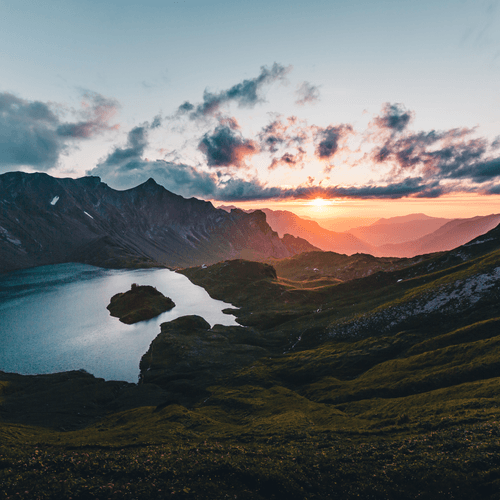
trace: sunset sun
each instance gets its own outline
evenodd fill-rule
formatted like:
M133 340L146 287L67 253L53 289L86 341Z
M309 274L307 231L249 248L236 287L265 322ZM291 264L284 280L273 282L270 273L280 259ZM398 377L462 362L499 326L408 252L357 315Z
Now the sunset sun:
M332 200L328 200L321 198L316 198L308 202L308 204L311 206L318 207L324 207L332 204Z

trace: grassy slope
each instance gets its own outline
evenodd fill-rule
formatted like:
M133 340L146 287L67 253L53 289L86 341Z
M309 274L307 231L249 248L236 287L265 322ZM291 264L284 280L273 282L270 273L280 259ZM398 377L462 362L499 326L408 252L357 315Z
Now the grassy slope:
M118 412L108 407L108 414L73 431L63 432L50 424L34 426L21 423L2 411L0 473L0 492L27 498L55 498L62 495L74 498L109 498L114 491L119 498L158 498L174 492L176 497L221 498L415 498L498 498L500 470L500 293L497 274L500 266L498 235L493 232L485 241L445 254L436 255L407 267L343 282L332 272L326 281L310 280L299 283L275 275L269 266L237 261L183 271L196 283L204 285L211 295L239 305L238 320L253 327L270 340L269 355L240 368L208 388L202 399L187 407L176 404L148 406L144 401ZM19 391L29 394L30 386L6 381L3 385L4 408ZM150 387L152 399L162 389Z

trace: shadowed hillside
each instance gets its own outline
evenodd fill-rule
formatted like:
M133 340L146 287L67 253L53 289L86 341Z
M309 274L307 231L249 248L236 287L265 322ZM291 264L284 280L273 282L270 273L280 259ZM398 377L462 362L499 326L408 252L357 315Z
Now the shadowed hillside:
M168 191L151 179L139 186L123 191L116 191L100 181L99 177L85 177L78 179L58 179L41 173L31 174L13 172L0 175L0 272L56 263L77 262L106 267L184 266L204 263L209 264L225 259L242 257L260 260L272 257L286 257L302 251L317 249L305 241L294 239L283 240L269 227L262 212L250 214L235 209L231 213L213 208L211 203L192 198L186 199Z

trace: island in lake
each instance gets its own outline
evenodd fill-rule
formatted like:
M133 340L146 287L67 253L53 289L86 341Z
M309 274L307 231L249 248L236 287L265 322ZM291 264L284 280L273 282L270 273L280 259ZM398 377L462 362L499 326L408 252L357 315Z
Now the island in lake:
M126 292L117 294L112 297L110 303L107 308L112 316L118 317L120 321L126 324L132 324L153 318L175 307L175 303L170 298L165 296L155 288L151 286L141 286L136 284L132 284L131 289Z

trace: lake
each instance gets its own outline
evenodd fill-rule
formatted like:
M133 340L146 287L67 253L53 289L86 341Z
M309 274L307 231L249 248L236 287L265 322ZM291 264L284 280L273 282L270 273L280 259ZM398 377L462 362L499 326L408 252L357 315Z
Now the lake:
M0 370L25 374L40 374L81 369L107 380L122 380L137 383L141 356L147 351L151 342L160 332L160 324L185 315L197 314L211 324L236 325L234 316L223 314L222 310L232 305L212 299L204 289L191 283L186 277L166 269L110 270L87 265L71 263L39 267L0 275ZM154 286L177 304L173 309L153 319L132 325L122 324L117 318L111 317L106 307L113 295L129 290L132 283Z

